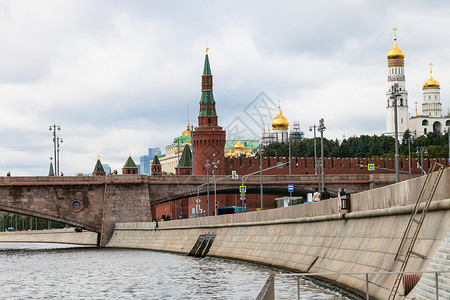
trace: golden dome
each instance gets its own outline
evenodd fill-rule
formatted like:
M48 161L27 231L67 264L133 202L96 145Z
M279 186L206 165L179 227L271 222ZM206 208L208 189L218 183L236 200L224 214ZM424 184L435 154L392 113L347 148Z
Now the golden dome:
M233 146L234 149L237 150L241 151L245 149L244 145L240 142L239 138L238 137L238 142L234 145Z
M440 86L439 82L433 79L432 74L432 63L430 63L430 78L426 81L425 81L423 85L423 89L436 88L440 88Z
M398 39L394 38L394 46L387 54L387 59L390 60L403 60L405 56L404 52L400 49L397 47L396 40Z
M246 154L246 157L250 157L251 155L250 151L249 153L248 151Z
M281 112L280 106L279 104L279 108L277 116L273 119L272 124L272 129L288 129L289 127L289 123L287 119L283 116Z
M230 150L226 155L226 157L231 157L232 156L232 152Z
M190 128L188 123L187 128L184 132L183 130L182 136L190 136L191 134Z

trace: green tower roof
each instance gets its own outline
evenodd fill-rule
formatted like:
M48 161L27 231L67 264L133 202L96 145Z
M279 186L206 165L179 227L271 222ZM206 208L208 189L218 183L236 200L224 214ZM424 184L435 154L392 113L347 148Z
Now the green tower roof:
M98 159L94 169L93 174L101 174L101 173L105 174L107 172L105 172L101 162L100 161L99 157Z
M153 157L152 165L160 165L160 162L157 155L155 153L154 159Z
M123 167L123 169L138 168L131 157L131 155L130 155L125 164Z
M50 163L49 173L48 176L54 176L54 171L52 161Z
M207 50L208 52L208 48L207 47L205 58L204 66L203 75L211 75L211 72L209 60Z
M184 168L188 167L192 167L192 153L190 148L189 145L186 144L183 151L182 155L179 161L178 167L182 167Z
M205 58L204 68L202 78L202 94L200 104L200 111L199 116L217 116L215 108L215 102L212 90L212 76L210 66L207 49L206 53ZM207 77L205 82L205 77Z

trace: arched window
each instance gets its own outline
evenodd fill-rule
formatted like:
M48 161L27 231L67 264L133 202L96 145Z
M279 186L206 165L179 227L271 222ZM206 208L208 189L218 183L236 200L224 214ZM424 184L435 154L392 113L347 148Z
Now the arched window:
M428 134L427 133L427 129L425 127L424 129L424 135Z
M422 122L422 126L428 126L429 124L428 120L423 120Z
M433 123L433 132L439 132L439 134L442 130L442 126L440 122L438 121L437 121Z
M446 122L446 126L450 126L450 120L447 120Z
M400 106L403 106L403 100L404 99L400 98Z

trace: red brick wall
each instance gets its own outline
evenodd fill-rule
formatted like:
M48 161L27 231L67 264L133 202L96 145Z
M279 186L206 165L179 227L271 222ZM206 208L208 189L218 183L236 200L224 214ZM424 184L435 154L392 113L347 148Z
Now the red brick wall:
M376 174L391 173L395 172L395 159L391 158L324 158L324 174ZM260 170L260 161L258 157L233 157L224 159L225 170L225 174L229 175L233 169L240 175L249 174ZM296 175L311 174L315 174L314 165L314 158L296 157L291 157L291 174ZM265 169L274 166L279 162L283 163L288 161L288 158L282 157L263 157L262 162L262 168ZM264 175L289 175L289 165L284 165L280 168L275 168L270 170L264 171ZM435 160L444 165L448 165L448 159L424 159L424 169L426 172ZM399 171L409 172L408 158L399 158ZM421 170L416 166L420 159L414 158L411 161L411 174L420 174ZM371 163L375 164L376 169L373 171L368 171L367 165ZM362 168L359 166L363 164Z

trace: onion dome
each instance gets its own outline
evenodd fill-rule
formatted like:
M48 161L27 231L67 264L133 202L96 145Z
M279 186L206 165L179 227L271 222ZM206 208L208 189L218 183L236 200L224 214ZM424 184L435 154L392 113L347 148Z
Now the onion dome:
M280 106L279 104L279 108L277 116L273 119L272 124L272 129L288 129L289 127L289 123L287 119L283 116L281 112Z
M234 145L233 146L234 149L240 151L244 150L245 148L243 144L241 143L239 139L238 138L238 142Z
M232 156L232 152L230 151L228 151L226 155L226 157L231 157Z
M405 55L403 51L397 47L396 40L397 40L395 36L394 41L394 46L387 54L387 59L390 60L404 60Z
M425 81L423 85L423 89L438 88L440 88L440 86L439 82L433 79L432 74L432 68L431 70L432 65L430 62L430 78L426 81Z
M182 136L190 136L191 134L190 128L188 123L187 128L184 132L183 130Z
M251 155L250 151L249 153L248 151L245 155L247 156L245 157L250 157Z

